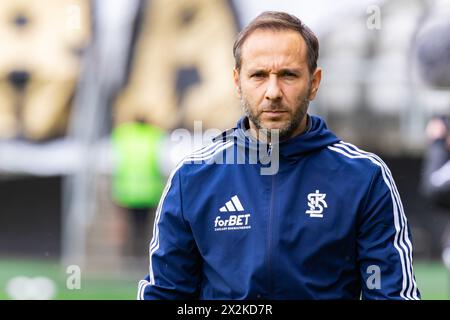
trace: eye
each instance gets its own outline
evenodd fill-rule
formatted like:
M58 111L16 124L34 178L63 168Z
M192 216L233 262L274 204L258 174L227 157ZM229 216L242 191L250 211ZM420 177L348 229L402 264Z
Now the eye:
M256 80L262 79L266 77L266 74L263 72L256 72L252 74L249 76L253 79L257 79Z
M281 75L283 78L288 79L293 79L298 78L298 75L292 72L286 71L287 72L283 72Z

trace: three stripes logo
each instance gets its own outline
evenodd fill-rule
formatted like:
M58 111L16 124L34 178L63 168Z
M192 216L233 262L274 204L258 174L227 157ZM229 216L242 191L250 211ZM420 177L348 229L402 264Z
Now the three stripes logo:
M234 195L227 203L218 210L223 213L236 212L242 212L242 214L231 214L227 217L216 216L214 223L214 231L227 231L232 230L251 229L251 226L249 222L251 215L248 213L244 213L245 210L240 201L237 195Z
M244 211L244 209L237 195L236 195L231 198L231 201L226 202L225 206L222 207L218 210L221 212L229 212L240 211Z

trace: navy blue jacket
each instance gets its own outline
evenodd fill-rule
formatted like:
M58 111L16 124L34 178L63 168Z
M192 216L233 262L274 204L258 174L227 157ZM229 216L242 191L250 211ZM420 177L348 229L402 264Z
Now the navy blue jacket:
M175 168L168 181L157 210L152 239L149 250L150 258L149 275L139 282L138 299L360 299L420 299L413 272L411 235L400 198L390 171L380 158L339 140L326 126L321 118L309 115L309 128L306 133L267 147L253 139L245 130L249 120L242 118L236 128L225 132L210 145L188 156ZM262 170L276 162L276 174L262 174ZM263 151L255 156L255 150Z

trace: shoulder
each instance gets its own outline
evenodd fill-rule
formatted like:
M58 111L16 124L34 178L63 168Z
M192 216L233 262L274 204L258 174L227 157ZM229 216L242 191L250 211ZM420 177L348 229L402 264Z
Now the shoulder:
M341 141L332 145L328 146L328 150L331 151L337 161L342 163L346 173L351 172L352 181L355 181L369 183L370 188L376 193L373 194L384 195L389 191L394 198L400 201L394 178L389 168L383 160L377 154L365 151L347 142Z
M181 160L173 171L178 172L181 174L185 174L188 172L200 170L207 167L211 164L217 163L221 163L221 160L226 153L235 145L235 141L232 139L227 139L215 139L207 145L197 149L193 151L188 154Z
M385 172L391 174L388 167L381 157L374 153L365 151L350 143L342 141L338 142L328 146L327 149L335 161L339 162L346 166L354 168L360 170L364 170L367 174L367 170L371 171L374 173L381 173Z

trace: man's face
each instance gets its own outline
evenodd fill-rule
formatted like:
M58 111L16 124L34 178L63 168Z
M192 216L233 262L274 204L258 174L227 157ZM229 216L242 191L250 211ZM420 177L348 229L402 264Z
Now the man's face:
M249 119L251 129L277 129L281 140L294 136L303 132L306 127L306 114L309 103L315 96L321 79L321 71L318 67L312 76L309 71L307 61L307 46L301 35L294 31L288 30L277 31L267 30L257 30L250 34L243 44L241 58L241 71L234 70L234 79L243 109Z

